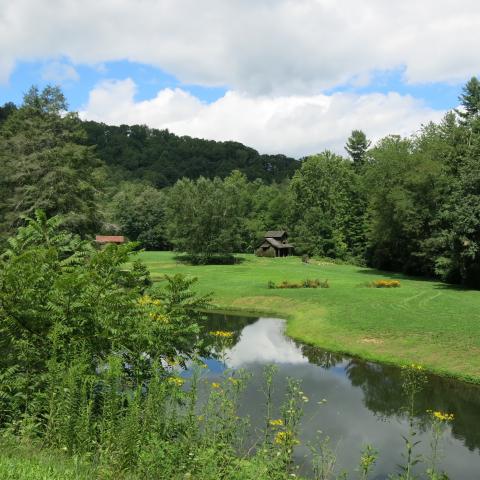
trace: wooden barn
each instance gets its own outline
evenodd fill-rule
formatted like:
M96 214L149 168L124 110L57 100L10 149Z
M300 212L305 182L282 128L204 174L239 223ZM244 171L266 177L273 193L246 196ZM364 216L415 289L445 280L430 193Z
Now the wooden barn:
M288 243L288 236L287 232L283 230L277 231L270 231L266 232L263 243L260 245L256 251L256 256L275 257L285 257L293 254L293 245Z

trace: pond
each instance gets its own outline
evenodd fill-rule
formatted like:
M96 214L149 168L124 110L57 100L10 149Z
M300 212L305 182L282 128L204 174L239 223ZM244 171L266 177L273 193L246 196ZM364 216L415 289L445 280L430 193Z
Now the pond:
M308 473L310 469L306 456L308 442L315 440L319 431L330 438L331 445L336 451L338 467L353 472L357 466L362 446L371 443L380 453L372 479L385 479L388 473L398 472L397 465L402 462L403 441L402 436L407 434L408 424L404 414L405 398L402 389L401 373L399 368L340 355L293 341L284 335L285 321L272 318L256 318L210 314L206 330L226 330L234 332L234 343L227 353L226 365L216 359L205 359L208 366L207 375L210 382L221 376L225 368L246 369L253 375L242 398L241 414L250 416L251 426L262 425L264 397L260 390L264 366L276 363L278 370L275 381L275 403L278 408L284 397L287 376L302 380L302 389L310 401L305 404L300 437L301 444L296 451L296 460L302 472ZM419 418L423 425L417 439L421 441L418 451L428 457L431 435L427 410L438 410L454 414L455 418L447 428L443 441L444 457L440 463L453 480L480 480L480 387L429 374L427 384L417 398ZM323 398L327 403L318 405Z

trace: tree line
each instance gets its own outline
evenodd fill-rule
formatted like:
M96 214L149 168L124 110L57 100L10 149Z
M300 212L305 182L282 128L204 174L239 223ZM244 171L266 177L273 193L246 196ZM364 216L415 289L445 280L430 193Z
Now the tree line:
M480 82L474 76L464 87L460 99L461 107L446 114L442 121L421 126L416 133L408 137L389 135L372 145L362 130L354 130L346 143L346 157L327 151L297 161L280 155L266 156L235 142L214 142L183 137L142 126L113 127L93 122L82 122L76 114L68 111L64 96L58 88L32 89L26 94L22 105L5 104L0 110L0 235L5 238L21 225L25 216L40 208L50 216L60 215L69 231L85 237L98 233L120 233L150 249L175 249L205 260L238 252L253 252L267 229L287 229L298 253L351 261L379 268L438 278L450 282L480 287Z

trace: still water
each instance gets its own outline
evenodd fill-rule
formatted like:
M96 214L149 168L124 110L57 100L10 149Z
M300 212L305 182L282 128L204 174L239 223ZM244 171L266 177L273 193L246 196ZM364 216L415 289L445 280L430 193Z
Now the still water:
M320 431L331 439L331 445L336 451L338 468L337 473L346 468L351 474L358 465L361 447L371 443L380 453L372 479L386 479L388 474L397 472L404 446L402 436L407 434L408 426L403 410L405 399L402 391L400 370L395 367L359 360L295 342L284 335L284 321L271 318L254 318L213 314L209 318L206 330L226 330L234 332L234 343L227 352L226 365L216 359L206 359L209 381L220 377L225 368L246 369L253 375L242 398L242 415L249 415L251 426L262 425L264 397L260 390L263 368L268 364L276 364L278 368L275 383L275 403L278 409L284 398L286 378L293 377L302 381L302 389L310 400L305 405L300 437L301 443L296 452L296 460L303 472L308 474L310 467L306 458L308 442L314 441ZM455 415L454 421L447 427L443 442L444 457L441 464L452 480L480 480L480 387L432 375L424 389L417 399L421 432L416 439L421 441L418 452L428 457L431 434L426 410L441 410ZM317 404L323 399L328 401L322 405Z

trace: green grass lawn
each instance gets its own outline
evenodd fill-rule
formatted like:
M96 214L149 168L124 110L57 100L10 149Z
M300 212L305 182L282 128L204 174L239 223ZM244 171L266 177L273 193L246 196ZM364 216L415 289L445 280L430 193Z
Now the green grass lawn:
M14 444L11 442L0 441L0 479L5 480L91 480L97 477L95 471L81 461L77 461L58 452L45 451L31 446Z
M293 338L329 349L352 354L368 359L397 363L418 363L433 371L480 382L480 291L463 289L437 282L349 265L320 264L303 264L298 257L266 259L242 254L243 263L232 265L193 266L177 263L171 252L142 252L140 257L149 266L154 280L161 281L164 274L184 273L198 277L198 291L202 293L212 292L217 308L275 315L287 319L287 334ZM308 278L329 279L330 289L267 289L267 282L271 280L277 283L283 280L298 281ZM367 288L364 284L379 279L399 279L402 287L389 289Z

